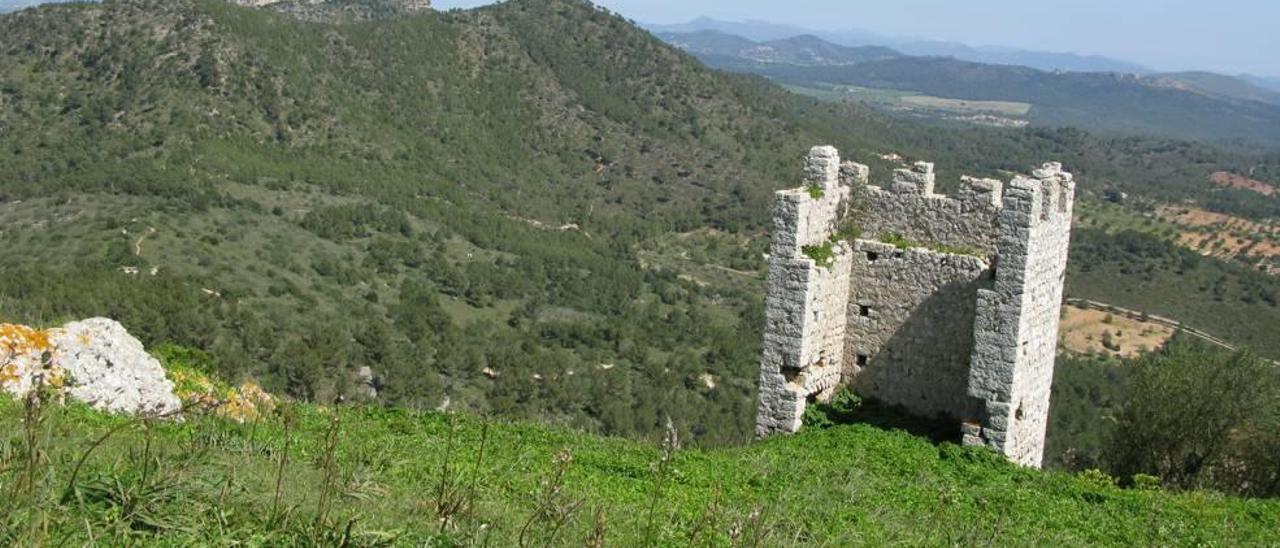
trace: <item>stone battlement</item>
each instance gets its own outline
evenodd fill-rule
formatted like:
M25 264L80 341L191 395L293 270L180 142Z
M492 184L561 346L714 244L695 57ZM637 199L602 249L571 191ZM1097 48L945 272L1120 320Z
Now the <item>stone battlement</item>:
M803 187L778 192L773 221L757 431L761 436L798 430L806 403L828 399L840 385L921 415L953 417L962 425L966 443L987 445L1026 465L1040 464L1074 194L1072 175L1053 162L1009 182L963 177L955 197L936 193L934 165L923 161L896 171L889 189L869 185L869 167L841 160L833 147L815 147L805 161ZM831 245L831 264L819 264L805 253L806 247ZM845 224L861 227L861 237L854 241L831 241Z

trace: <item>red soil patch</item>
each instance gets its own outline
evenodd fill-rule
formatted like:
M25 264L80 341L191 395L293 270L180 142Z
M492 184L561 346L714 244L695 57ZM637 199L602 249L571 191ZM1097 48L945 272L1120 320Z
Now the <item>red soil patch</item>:
M1178 226L1181 230L1177 240L1182 245L1206 256L1227 260L1243 256L1248 257L1255 266L1266 273L1280 274L1280 265L1276 260L1280 255L1280 224L1273 222L1264 223L1189 207L1163 206L1157 210L1158 217Z
M1259 181L1237 174L1226 172L1215 172L1210 178L1213 183L1217 186L1225 188L1236 188L1250 190L1261 194L1270 196L1276 193L1275 187L1267 183Z

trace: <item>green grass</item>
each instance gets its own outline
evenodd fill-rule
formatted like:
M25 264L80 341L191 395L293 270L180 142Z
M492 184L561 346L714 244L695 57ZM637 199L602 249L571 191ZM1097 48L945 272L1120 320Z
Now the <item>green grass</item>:
M1030 111L1033 105L1029 103L1009 101L986 101L955 99L922 95L910 95L901 98L901 102L906 105L950 111L960 113L987 113L991 112L1009 116L1026 116Z
M1031 103L1011 101L989 101L956 99L926 95L914 91L874 88L824 83L814 83L810 85L785 84L782 86L793 92L826 101L854 100L873 105L891 108L899 108L930 109L960 114L993 113L1002 115L1022 117L1027 115L1033 107Z
M828 267L833 264L834 258L833 243L829 241L819 245L803 246L802 251L806 256L813 260L818 267Z
M982 252L968 247L933 243L922 243L911 240L900 234L891 233L883 235L879 238L881 242L892 245L900 249L924 248L936 252L957 255L964 255L982 258L985 258Z
M582 545L601 528L608 545L807 545L957 544L1262 545L1280 542L1280 502L1233 499L1206 493L1179 494L1118 488L1100 480L1018 468L985 450L964 448L865 425L844 425L717 451L677 450L665 461L661 446L589 435L561 428L485 420L477 417L359 407L332 409L303 405L292 408L298 419L287 430L278 416L252 426L200 418L145 427L76 407L47 410L35 429L42 467L28 490L22 473L27 452L20 405L0 401L0 487L14 503L0 511L0 538L9 543L189 545L228 544L338 544L345 535L356 545L517 544L523 528L526 545ZM76 479L70 476L86 449L114 427L121 429L88 455Z

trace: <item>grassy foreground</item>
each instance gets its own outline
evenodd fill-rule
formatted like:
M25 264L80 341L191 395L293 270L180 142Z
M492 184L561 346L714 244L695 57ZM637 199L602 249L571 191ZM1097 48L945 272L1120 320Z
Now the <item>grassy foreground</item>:
M1280 542L1280 501L1243 500L1202 493L1182 494L1112 487L1104 479L1031 471L1007 464L992 454L864 425L837 426L733 449L664 451L663 446L588 435L554 427L491 421L475 417L357 407L336 410L307 405L292 406L256 424L237 424L214 418L148 424L105 416L78 406L36 408L6 400L0 403L0 494L11 503L0 506L0 544L9 545L233 545L808 545L943 544L1274 545Z

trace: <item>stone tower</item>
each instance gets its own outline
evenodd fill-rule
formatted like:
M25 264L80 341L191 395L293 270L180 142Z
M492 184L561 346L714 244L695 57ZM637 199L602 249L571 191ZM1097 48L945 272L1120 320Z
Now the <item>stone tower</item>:
M839 385L851 385L856 392L920 415L955 418L967 444L984 444L1027 466L1039 466L1043 449L1074 194L1072 177L1053 162L1006 185L997 180L964 178L955 198L935 193L933 165L922 162L896 171L889 189L868 185L868 167L841 161L834 147L816 147L806 160L804 187L778 192L773 221L757 426L758 436L798 431L807 402L827 400Z

